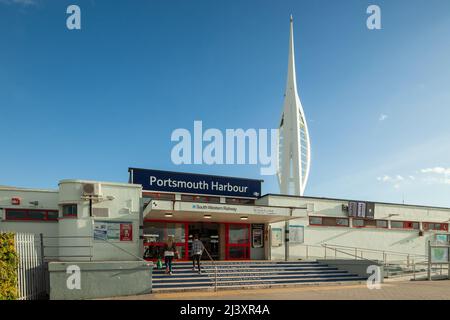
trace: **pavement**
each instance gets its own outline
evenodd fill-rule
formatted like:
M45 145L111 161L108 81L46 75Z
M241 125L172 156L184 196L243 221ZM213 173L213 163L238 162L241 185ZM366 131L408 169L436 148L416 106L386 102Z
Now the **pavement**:
M215 292L191 292L169 293L159 293L136 296L118 297L110 299L131 300L450 300L450 280L430 281L395 281L389 280L382 284L380 289L368 289L366 284L342 285L317 285L262 289L226 290Z

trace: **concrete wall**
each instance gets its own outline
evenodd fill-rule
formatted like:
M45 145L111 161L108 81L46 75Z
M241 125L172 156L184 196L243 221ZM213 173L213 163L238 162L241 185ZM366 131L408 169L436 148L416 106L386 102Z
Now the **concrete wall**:
M152 283L151 279L152 267L152 263L147 263L136 261L107 261L103 262L53 262L49 263L50 284L50 300L67 300L90 299L119 296L134 295L151 293ZM69 266L74 266L79 268L80 289L77 289L76 284L75 274L67 271ZM67 282L73 286L69 289Z
M9 221L5 220L5 209L41 209L58 210L58 190L41 190L13 188L1 188L0 190L0 230L13 231L19 232L40 234L41 233L48 236L56 236L58 232L58 223L55 221ZM14 197L18 197L22 200L20 205L12 205L10 200ZM39 205L34 205L29 202L39 201Z
M372 228L333 227L327 226L310 226L308 217L290 220L290 224L304 225L304 244L290 244L290 259L306 259L306 245L318 246L318 248L308 247L308 258L323 257L325 249L320 246L324 244L347 246L378 250L382 250L421 255L426 255L426 244L436 231L424 231L423 236L419 236L419 230ZM444 222L450 219L450 209L431 208L425 207L383 204L375 204L375 219L398 221L437 222ZM348 201L340 200L319 199L279 196L267 196L258 200L267 205L302 207L308 207L308 216L341 217L349 218L347 213L342 210L342 204L348 204ZM283 228L283 245L279 247L271 247L271 259L284 259L285 255L284 238L284 222L271 224L271 228ZM376 259L380 260L384 258L381 253L366 254L365 258ZM398 260L405 259L401 255L388 254L388 260ZM332 250L327 250L328 256L334 254ZM343 253L340 257L346 257ZM388 217L393 214L397 216Z
M383 282L384 274L384 269L382 263L375 261L359 260L355 260L347 259L349 260L341 259L337 260L331 259L321 259L317 262L325 264L331 267L335 267L340 270L347 271L350 273L356 274L361 277L365 277L367 278L373 273L367 273L368 266L375 266L379 267L380 274L381 278L381 282Z
M82 187L84 183L93 183L93 182L77 180L64 180L60 182L59 204L76 203L78 206L78 214L77 218L61 218L59 225L59 234L78 238L60 239L60 246L77 244L81 246L86 245L92 245L93 249L87 248L61 248L60 251L61 256L85 255L92 253L94 261L121 260L133 260L133 255L141 257L139 236L140 212L141 186L128 184L101 182L102 196L103 200L93 203L93 210L100 208L107 210L108 216L90 216L90 211L89 200L82 200ZM109 243L101 240L90 240L86 238L94 236L94 225L95 221L132 223L133 227L132 232L132 241L108 240ZM82 261L87 260L81 257L74 259ZM67 257L69 261L75 258Z

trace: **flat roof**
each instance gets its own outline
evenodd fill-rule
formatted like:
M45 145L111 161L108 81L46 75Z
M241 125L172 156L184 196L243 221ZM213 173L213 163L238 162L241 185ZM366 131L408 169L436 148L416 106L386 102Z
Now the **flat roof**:
M408 204L394 203L364 200L345 199L337 198L320 197L306 196L299 196L283 194L277 194L269 193L260 197L259 199L269 196L288 197L306 199L324 200L335 201L343 201L348 202L352 201L357 202L371 202L376 204L391 205L395 206L414 207L424 208L435 209L439 209L450 210L450 208L448 207L430 206L422 205Z
M48 189L30 188L21 187L5 186L0 186L0 190L7 191L13 191L32 192L43 192L56 193L59 191L56 189Z
M139 184L123 183L118 182L98 181L92 180L72 179L62 179L64 180L60 180L58 184L71 183L79 183L96 184L96 183L100 184L116 186L129 187L141 188L143 187Z

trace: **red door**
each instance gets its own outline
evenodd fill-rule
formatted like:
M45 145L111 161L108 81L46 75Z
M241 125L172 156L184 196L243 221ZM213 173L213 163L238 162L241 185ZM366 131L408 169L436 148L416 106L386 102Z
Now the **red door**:
M250 260L250 224L226 224L225 227L225 250L226 260Z

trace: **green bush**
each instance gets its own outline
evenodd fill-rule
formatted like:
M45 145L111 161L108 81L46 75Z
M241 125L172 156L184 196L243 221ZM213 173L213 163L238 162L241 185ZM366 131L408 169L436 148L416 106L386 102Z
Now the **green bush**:
M0 300L13 300L17 299L18 295L17 288L17 271L18 257L15 248L15 242L13 233L0 233Z

